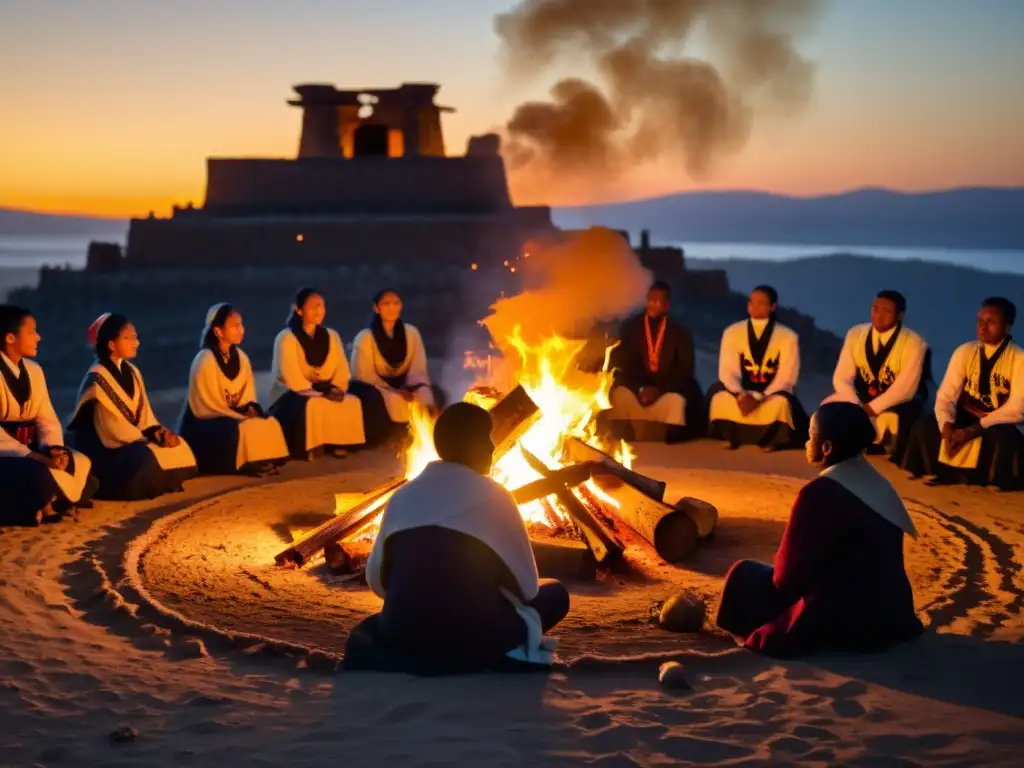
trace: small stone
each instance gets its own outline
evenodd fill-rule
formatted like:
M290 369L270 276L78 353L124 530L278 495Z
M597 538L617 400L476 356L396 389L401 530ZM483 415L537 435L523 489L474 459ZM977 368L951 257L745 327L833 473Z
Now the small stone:
M673 661L662 664L659 670L658 678L661 685L667 688L675 690L689 690L691 687L686 676L685 669L681 663Z
M118 743L134 741L138 736L138 732L130 726L126 725L121 725L110 734L111 740Z
M703 625L706 613L706 604L700 597L684 591L666 600L659 616L659 627L674 632L699 632Z

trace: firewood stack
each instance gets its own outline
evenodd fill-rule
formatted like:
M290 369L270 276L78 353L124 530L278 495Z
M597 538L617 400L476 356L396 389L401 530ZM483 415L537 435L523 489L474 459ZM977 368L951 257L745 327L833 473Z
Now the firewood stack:
M564 443L561 468L551 467L529 452L519 441L541 416L541 411L520 385L499 400L491 410L494 425L495 463L509 451L517 448L540 478L511 492L519 505L539 500L550 526L531 527L531 539L541 577L593 580L598 568L609 569L621 560L626 547L619 532L623 526L655 549L658 555L670 563L682 563L696 548L700 540L713 534L718 514L710 504L688 497L671 506L664 501L665 483L632 471L609 455L574 437ZM377 520L391 495L407 481L403 478L390 481L364 496L358 504L328 521L274 557L277 564L286 567L302 567L323 550L330 572L337 574L354 574L364 569L369 543L353 540Z

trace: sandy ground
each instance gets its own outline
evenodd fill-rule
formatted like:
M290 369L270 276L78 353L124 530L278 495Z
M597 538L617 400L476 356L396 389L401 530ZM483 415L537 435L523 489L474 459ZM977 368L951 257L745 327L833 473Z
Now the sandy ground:
M349 626L378 603L365 590L333 580L317 570L282 572L268 563L294 526L313 525L331 509L334 493L371 489L394 469L388 457L370 454L289 466L277 483L218 477L194 480L183 493L147 504L99 504L58 525L0 532L0 765L91 766L147 765L560 765L1019 765L1024 742L1023 497L969 489L937 490L896 478L923 535L906 548L918 606L931 631L922 640L875 657L828 656L784 665L737 650L731 640L710 631L692 635L671 635L646 624L649 603L685 588L713 597L730 562L740 556L771 557L794 493L811 472L798 454L766 455L755 450L727 451L702 441L685 447L641 446L638 469L669 481L669 496L700 495L721 508L720 529L683 568L659 566L640 547L629 550L632 574L573 589L573 614L562 629L561 667L549 675L421 680L403 676L330 672ZM684 662L692 692L663 690L656 680L658 664L670 657ZM111 734L124 725L138 736L120 743Z

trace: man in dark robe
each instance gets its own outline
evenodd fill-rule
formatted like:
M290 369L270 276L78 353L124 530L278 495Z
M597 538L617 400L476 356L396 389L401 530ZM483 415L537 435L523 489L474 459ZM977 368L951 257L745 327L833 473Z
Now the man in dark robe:
M700 386L695 377L694 346L691 331L670 318L671 290L667 283L657 280L649 289L645 311L625 321L620 328L619 343L612 353L611 361L615 371L615 379L610 395L612 410L606 415L616 437L639 441L664 439L675 443L704 433L706 420L706 409Z
M930 483L988 485L1007 491L1024 489L1024 351L1012 341L1011 330L1016 317L1016 305L1002 297L990 297L983 302L979 311L977 325L978 341L962 344L953 354L937 392L934 413L920 418L912 433L906 454L900 466L916 477L931 477Z
M920 635L923 629L914 609L912 589L905 571L903 549L904 535L916 536L916 530L895 488L865 459L864 450L874 442L875 428L859 404L837 402L823 405L813 418L807 448L808 461L824 468L820 476L803 487L796 499L773 566L753 561L739 561L727 573L717 623L719 627L744 639L747 648L775 657L792 657L825 650L873 652Z
M431 675L473 672L519 665L545 668L551 663L552 639L543 636L569 612L569 593L555 580L540 580L525 525L511 493L489 477L493 452L491 414L475 405L457 402L443 411L435 425L434 440L439 459L394 494L385 512L367 566L367 583L385 601L381 613L367 619L353 630L346 647L345 668Z
M890 453L893 462L899 464L905 454L911 430L923 411L928 399L928 382L931 378L930 351L923 338L903 325L906 312L906 298L895 290L883 290L876 295L871 308L871 322L855 326L847 333L833 377L834 394L825 401L860 402L876 428L876 443L868 453Z

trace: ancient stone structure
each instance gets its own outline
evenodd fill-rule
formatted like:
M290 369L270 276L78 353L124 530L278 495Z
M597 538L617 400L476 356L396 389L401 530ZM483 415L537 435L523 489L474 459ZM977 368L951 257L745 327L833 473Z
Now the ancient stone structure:
M131 221L125 264L127 268L294 264L327 266L385 260L395 263L498 264L515 255L527 239L553 230L549 207L513 207L497 135L471 138L464 157L446 157L440 115L453 110L434 104L438 85L414 83L387 90L340 91L331 85L308 84L294 87L299 97L288 102L302 109L302 130L297 159L208 158L206 199L202 207L176 207L170 218L151 217Z

